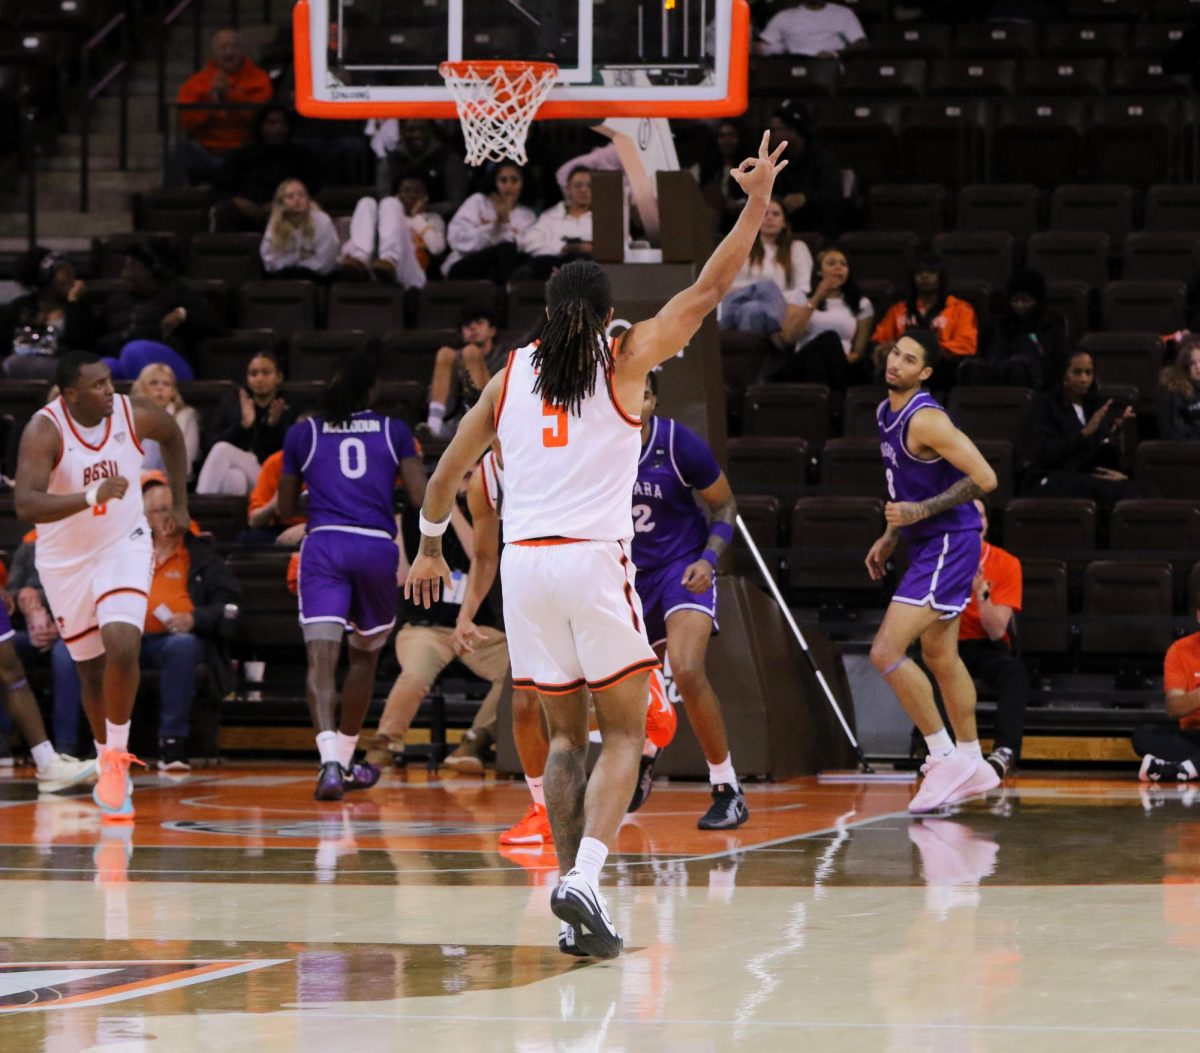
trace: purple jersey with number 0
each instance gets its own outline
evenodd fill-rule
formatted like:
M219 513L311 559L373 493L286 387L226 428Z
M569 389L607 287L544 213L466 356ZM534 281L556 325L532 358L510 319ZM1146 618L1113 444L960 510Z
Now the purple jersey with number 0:
M922 409L946 410L927 392L921 389L900 411L892 412L889 400L885 399L877 409L877 420L889 496L891 500L901 502L921 502L937 496L965 477L963 472L942 458L927 460L914 457L907 446L907 429L912 417ZM901 527L901 534L910 542L925 540L938 535L963 531L980 531L982 523L979 514L972 502L965 502L911 525Z
M634 529L631 552L639 572L650 571L683 558L693 561L699 558L704 549L708 534L707 518L695 500L694 492L709 487L719 478L721 470L711 450L701 438L685 426L671 419L653 417L649 440L643 447L634 488L632 513Z
M284 440L284 472L301 478L309 490L308 531L332 527L345 527L384 532L389 538L396 535L393 495L400 461L416 455L412 433L403 422L369 411L361 411L344 424L332 424L317 416L291 426Z

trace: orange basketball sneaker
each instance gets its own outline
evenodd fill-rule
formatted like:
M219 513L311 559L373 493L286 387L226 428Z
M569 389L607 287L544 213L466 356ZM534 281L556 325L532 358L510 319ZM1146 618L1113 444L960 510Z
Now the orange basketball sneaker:
M501 844L512 845L552 845L553 837L545 806L532 802L523 818L501 834L499 840Z
M101 810L103 820L132 820L135 816L132 800L133 785L129 773L132 764L147 766L130 752L106 749L102 751L98 760L99 777L93 792L93 800Z
M646 737L659 749L665 748L673 740L677 727L677 716L675 708L668 697L665 682L660 669L651 670L649 681L649 702L646 723Z

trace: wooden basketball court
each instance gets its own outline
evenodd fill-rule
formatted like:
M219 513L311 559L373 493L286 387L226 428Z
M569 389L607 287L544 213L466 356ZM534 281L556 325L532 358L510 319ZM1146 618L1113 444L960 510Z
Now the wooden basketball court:
M1155 1041L1187 1049L1200 1035L1190 978L1200 940L1200 853L1193 790L1143 789L1125 779L1019 779L1011 788L942 816L915 822L904 809L912 788L902 784L820 785L809 779L749 788L750 823L733 833L702 833L693 826L708 797L702 784L664 784L622 829L603 884L628 953L613 962L580 961L559 954L547 897L557 875L553 853L499 848L495 837L528 803L521 783L389 774L377 789L335 805L313 802L311 768L239 764L173 781L151 775L138 780L136 825L102 825L89 798L39 798L25 770L0 783L4 835L0 853L0 1048L6 1052L317 1050L348 1042L361 1049L579 1050L812 1049L824 1051L1117 1050Z

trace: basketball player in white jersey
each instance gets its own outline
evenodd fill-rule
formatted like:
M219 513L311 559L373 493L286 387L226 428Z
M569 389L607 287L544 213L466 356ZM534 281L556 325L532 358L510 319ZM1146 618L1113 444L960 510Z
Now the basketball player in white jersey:
M737 224L712 254L694 285L673 297L655 317L635 324L617 343L604 336L613 311L606 272L590 261L566 264L546 283L547 321L540 341L515 351L462 422L429 483L421 516L422 547L405 583L405 593L428 605L451 578L440 548L460 480L497 437L502 445L506 478L502 572L505 618L515 688L539 693L552 740L544 780L546 801L563 879L551 898L552 910L574 934L574 947L584 954L611 959L623 948L597 888L600 871L634 790L644 738L649 671L659 663L646 638L627 549L632 533L632 493L641 447L640 407L647 373L683 348L729 289L748 255L768 203L784 145L771 154L764 134L757 157L746 160L731 174L749 197ZM584 769L588 738L588 688L593 694L603 744L590 782Z
M139 656L153 562L151 537L138 484L143 457L141 439L153 439L160 444L172 495L172 516L182 530L189 525L186 497L187 457L182 434L171 417L150 400L115 394L109 367L91 352L69 352L59 361L56 376L60 396L34 415L22 434L14 496L17 518L37 525L36 565L60 634L78 668L84 705L96 741L99 776L93 796L105 819L133 819L131 763L142 763L128 751L129 722L139 683Z

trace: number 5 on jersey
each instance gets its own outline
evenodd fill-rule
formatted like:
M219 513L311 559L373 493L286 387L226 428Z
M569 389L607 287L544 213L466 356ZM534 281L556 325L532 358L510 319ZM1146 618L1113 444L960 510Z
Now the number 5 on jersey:
M548 448L565 447L568 443L568 416L565 408L553 405L543 401L543 417L549 417L554 418L554 424L543 428L543 445Z

